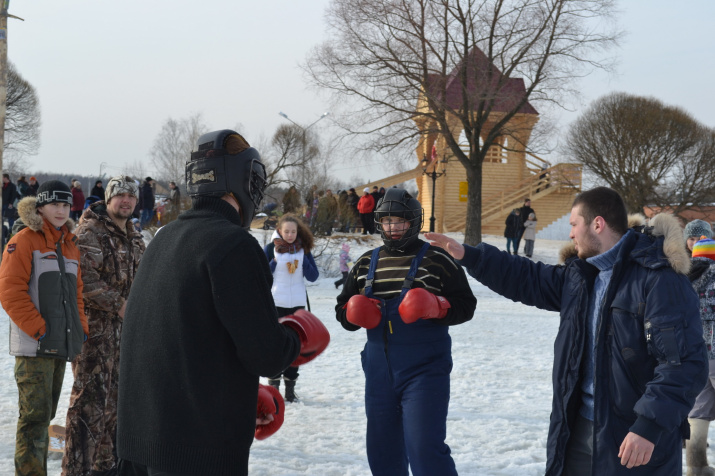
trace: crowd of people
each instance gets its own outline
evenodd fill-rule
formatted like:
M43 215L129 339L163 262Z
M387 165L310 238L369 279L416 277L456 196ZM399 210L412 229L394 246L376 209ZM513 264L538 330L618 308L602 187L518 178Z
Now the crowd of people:
M146 177L143 181L133 179L139 190L139 198L132 214L132 221L139 230L152 225L161 226L162 222L167 223L176 219L183 209L181 196L181 192L174 181L169 182L169 189L168 198L159 201L155 197L156 182L150 177ZM19 201L26 197L37 195L40 184L34 176L30 177L29 182L23 174L18 178L16 184L12 182L9 174L3 173L2 202L2 214L3 222L7 222L7 226L3 225L2 243L4 247L13 232L13 226L19 215L17 210ZM105 190L102 180L97 180L87 196L84 192L80 181L72 178L69 183L72 200L70 207L70 218L78 223L84 211L97 201L104 200Z
M365 331L365 347L360 356L365 376L366 443L368 464L373 475L457 475L446 437L452 363L450 327L471 321L477 305L467 274L499 294L524 304L560 313L561 321L554 346L552 415L546 444L548 476L681 475L684 439L689 475L713 474L706 457L708 426L715 417L715 247L711 224L697 219L682 227L675 217L662 212L647 223L628 216L619 193L602 186L578 194L570 210L570 240L558 265L532 261L536 216L528 199L507 218L507 253L485 243L473 247L436 232L419 237L423 226L423 206L405 190L397 188L339 192L310 190L302 205L295 187L283 199L283 214L268 245L263 250L248 229L263 198L266 174L258 152L238 133L226 129L202 135L186 168L192 206L159 230L147 248L131 219L152 181L149 176L141 185L126 175L111 178L100 199L83 208L77 222L69 217L82 188L51 179L7 209L17 211L16 230L5 248L0 269L0 301L11 319L10 352L14 357L19 406L15 460L16 474L46 474L49 422L55 415L67 361L72 362L73 384L66 421L66 446L62 462L63 476L246 475L251 441L269 437L282 427L285 409L279 385L285 383L285 401L295 401L298 370L321 354L331 340L327 329L311 312L304 285L320 276L312 251L316 233L354 229L359 217L363 234L378 233L383 244L351 261L349 245L342 248L335 317L347 332ZM524 257L518 253L521 238L525 240Z
M358 196L354 188L339 190L335 193L331 189L319 190L317 185L313 185L306 193L301 203L300 193L295 186L291 186L282 197L282 212L296 214L305 218L313 233L318 236L330 236L334 231L345 232L361 231L363 235L375 234L374 211L379 201L385 194L385 188L375 186L371 189L367 187L363 188L362 196Z

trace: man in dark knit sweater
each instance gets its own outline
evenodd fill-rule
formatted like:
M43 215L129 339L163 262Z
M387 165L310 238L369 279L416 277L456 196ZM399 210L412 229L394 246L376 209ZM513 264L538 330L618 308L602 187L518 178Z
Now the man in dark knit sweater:
M128 300L123 328L118 411L118 450L120 475L247 475L250 448L256 431L259 376L275 375L290 365L306 346L304 325L312 324L297 318L292 324L280 324L271 294L271 273L261 247L246 229L262 196L264 171L257 153L235 132L211 148L212 156L221 156L221 167L246 175L238 186L227 183L230 193L217 197L214 189L202 187L199 180L210 175L186 168L193 207L157 233L142 260ZM210 179L221 178L222 170L212 169ZM239 142L237 150L231 142Z

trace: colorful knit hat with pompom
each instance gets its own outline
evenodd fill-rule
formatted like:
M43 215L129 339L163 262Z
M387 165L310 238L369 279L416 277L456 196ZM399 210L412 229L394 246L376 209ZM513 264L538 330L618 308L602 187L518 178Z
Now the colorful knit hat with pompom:
M701 236L701 239L693 245L692 257L701 257L708 258L715 261L715 240L708 238L704 236Z

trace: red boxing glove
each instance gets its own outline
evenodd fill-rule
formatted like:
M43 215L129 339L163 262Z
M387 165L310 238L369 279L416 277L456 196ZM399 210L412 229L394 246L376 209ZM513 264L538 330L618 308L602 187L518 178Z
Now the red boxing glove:
M398 311L403 321L408 324L413 323L419 319L440 319L445 317L448 310L451 306L447 299L441 296L438 296L422 288L408 290L399 306Z
M330 336L329 332L322 322L313 314L303 309L299 309L292 315L280 318L279 322L289 327L298 333L301 343L300 354L291 365L295 367L302 365L312 360L323 352L328 345L330 340Z
M270 414L274 419L268 423L261 425L257 425L255 431L255 438L259 440L265 439L277 432L284 422L284 412L285 408L284 401L279 391L275 388L271 386L265 386L259 383L257 406L257 419L264 419Z
M344 307L346 310L346 318L351 323L367 329L372 329L378 326L381 320L382 316L380 308L381 303L379 300L366 297L365 295L358 294L351 297L348 302Z

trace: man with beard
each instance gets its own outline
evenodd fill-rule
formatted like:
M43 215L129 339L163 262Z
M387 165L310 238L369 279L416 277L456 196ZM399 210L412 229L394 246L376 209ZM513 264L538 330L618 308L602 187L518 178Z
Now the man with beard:
M682 439L689 436L687 416L707 378L708 364L699 317L699 301L687 278L689 264L679 223L671 215L660 214L651 221L652 228L629 229L625 205L617 192L605 187L599 187L580 194L573 203L570 219L571 233L577 256L562 265L553 266L510 255L484 243L471 248L441 234L427 233L424 237L446 250L466 267L469 274L494 291L510 299L547 310L560 312L561 320L554 347L553 392L552 411L547 447L546 475L587 476L594 474L668 476L682 474Z
M66 426L66 447L62 464L62 476L115 475L117 470L115 443L116 433L120 338L127 297L145 247L141 235L135 231L130 219L138 199L138 186L130 177L118 176L109 180L104 195L105 200L96 202L84 211L82 221L76 232L81 256L81 268L85 284L83 296L90 332L81 354L72 363L74 378Z

